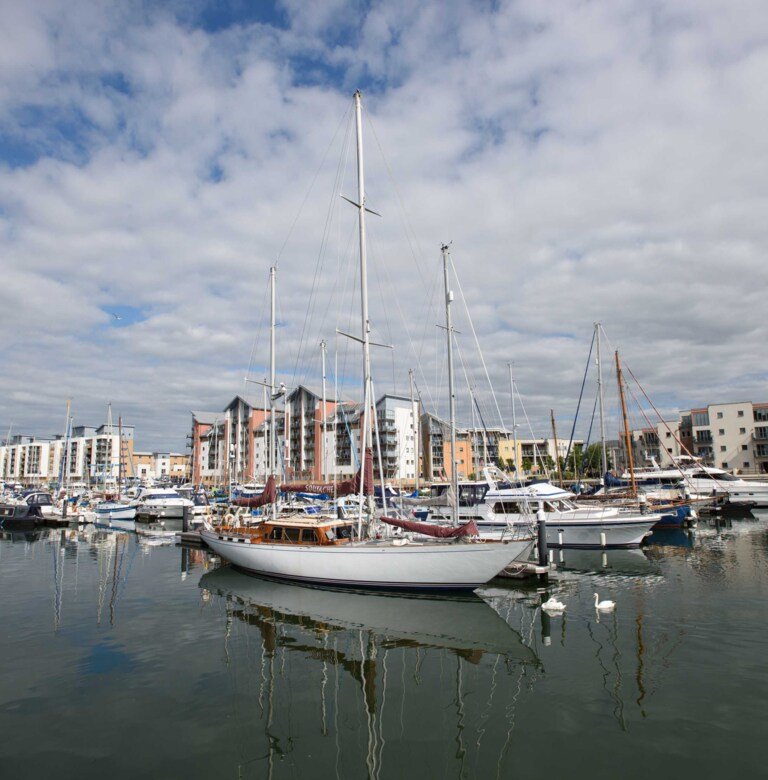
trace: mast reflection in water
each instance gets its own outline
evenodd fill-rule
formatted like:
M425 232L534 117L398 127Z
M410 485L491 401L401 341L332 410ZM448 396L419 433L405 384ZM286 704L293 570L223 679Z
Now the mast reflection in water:
M219 603L226 613L225 654L238 691L255 689L257 723L242 723L242 728L258 727L261 731L261 749L250 761L265 761L270 777L276 764L294 750L297 742L313 732L323 738L313 749L313 758L329 763L337 777L363 776L380 777L386 764L386 776L420 771L434 772L436 756L425 750L435 729L453 729L455 749L438 760L459 762L459 776L470 767L502 762L514 720L514 697L536 680L541 668L536 654L490 605L476 595L446 596L400 595L305 587L252 577L224 567L201 577L203 602ZM495 693L501 702L500 720L488 723ZM503 739L483 740L485 731L508 730ZM259 741L255 734L242 733L243 743ZM490 674L472 674L472 668L490 669ZM483 727L470 729L468 724L479 724Z

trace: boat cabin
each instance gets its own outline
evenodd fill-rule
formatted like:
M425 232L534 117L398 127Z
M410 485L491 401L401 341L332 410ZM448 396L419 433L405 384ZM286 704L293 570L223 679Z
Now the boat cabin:
M465 507L469 507L484 503L486 493L489 489L487 482L481 481L474 481L470 482L460 482L458 487L459 491L459 506ZM449 489L451 485L447 483L433 483L430 488L430 498L447 498Z
M254 544L272 544L308 546L337 545L348 543L357 537L357 523L349 520L328 518L293 517L291 518L280 518L274 521L266 521L254 527L239 527L232 529L218 529L219 539L224 540L233 535L246 538L241 540Z

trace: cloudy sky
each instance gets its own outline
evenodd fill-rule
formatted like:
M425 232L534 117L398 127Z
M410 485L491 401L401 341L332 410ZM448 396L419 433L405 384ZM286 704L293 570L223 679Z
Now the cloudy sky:
M136 428L140 448L183 448L191 409L220 409L238 392L260 403L261 390L243 377L263 378L267 361L266 292L269 265L278 262L280 372L285 384L319 386L319 340L328 339L329 383L338 375L342 397L357 397L360 362L356 345L335 336L336 328L360 332L355 211L338 195L356 196L354 149L350 142L352 92L364 91L367 204L383 216L369 216L372 336L396 349L374 351L376 391L407 392L407 371L412 367L426 408L446 408L439 245L449 242L463 297L455 287L460 415L470 422L466 373L488 426L499 422L464 307L466 301L505 422L509 415L507 361L511 361L533 427L543 430L552 407L564 431L575 407L594 322L601 319L609 339L665 412L715 400L766 400L768 200L768 10L762 0L580 0L497 2L203 2L0 1L0 427L46 435L62 429L66 398L72 398L76 422L101 423L108 403Z

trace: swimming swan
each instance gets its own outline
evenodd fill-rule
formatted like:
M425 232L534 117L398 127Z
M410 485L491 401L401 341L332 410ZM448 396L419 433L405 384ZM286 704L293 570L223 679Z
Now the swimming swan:
M550 597L550 599L542 604L542 609L546 611L560 612L565 610L566 606L564 603L557 601L554 597Z
M611 611L615 608L616 604L614 601L609 600L599 601L597 592L594 594L595 602L595 609L603 611Z

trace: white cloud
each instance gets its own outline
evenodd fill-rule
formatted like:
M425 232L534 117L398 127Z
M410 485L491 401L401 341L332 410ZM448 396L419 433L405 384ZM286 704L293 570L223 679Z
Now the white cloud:
M436 335L439 244L454 239L453 254L499 397L506 396L506 362L511 359L532 415L544 428L550 407L563 419L574 410L593 320L601 320L635 372L667 407L740 397L766 400L766 330L760 307L766 286L766 144L768 47L758 37L766 16L761 2L656 4L636 1L577 3L376 3L282 4L286 25L247 22L212 33L162 10L116 9L91 2L2 4L0 92L6 147L41 156L4 169L0 181L0 253L3 283L0 419L39 433L57 427L66 396L74 396L77 416L97 421L109 399L137 427L140 446L182 447L190 408L221 407L242 385L258 323L255 377L265 370L264 289L268 274L358 83L366 86L366 105L407 209L411 244L375 138L367 129L368 201L385 219L371 218L371 309L378 337L395 342L397 391L405 391L407 370L421 355L420 387L433 398L445 396L441 335ZM341 125L280 260L281 361L286 379L317 381L319 338L360 323L350 287L355 276L354 213L337 200L313 308L309 301L345 125ZM486 423L496 423L466 322L462 322L461 351L478 386ZM376 352L377 390L392 386L392 356ZM119 305L134 307L138 321L114 325L107 312ZM346 344L339 368L354 377L360 359ZM350 149L342 192L355 195L353 153ZM469 415L466 392L459 409Z

